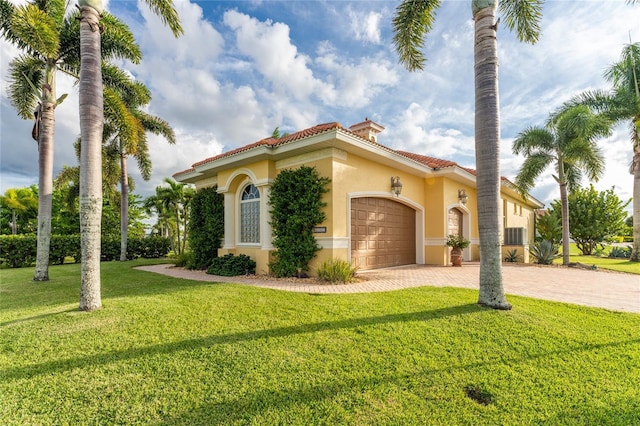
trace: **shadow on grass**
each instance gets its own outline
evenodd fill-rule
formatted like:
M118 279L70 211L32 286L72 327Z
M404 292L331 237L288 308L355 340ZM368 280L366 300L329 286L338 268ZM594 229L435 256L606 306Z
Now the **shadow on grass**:
M318 414L323 415L323 401L341 397L341 395L365 392L385 384L390 384L419 395L422 391L418 384L425 381L418 378L434 377L451 372L472 370L494 364L514 364L552 356L573 353L577 356L584 352L640 343L640 338L625 341L597 344L587 344L580 347L509 358L499 358L493 361L474 362L442 368L418 369L411 374L389 374L382 377L367 377L351 378L337 377L329 378L330 382L325 384L285 389L256 389L248 394L235 397L228 397L220 401L204 404L197 409L192 409L171 417L165 416L162 424L252 424L256 417L276 410L281 413L302 405L306 406L312 411L306 411L312 415L315 406L318 410ZM579 409L581 413L556 413L558 422L551 421L543 424L570 424L575 418L583 418L585 424L625 424L637 424L627 421L638 412L631 409L625 411L603 410L598 401L594 401L592 406L583 405ZM465 389L460 387L460 396L464 395ZM610 423L611 418L620 420L618 422ZM410 424L416 424L413 417ZM425 422L429 415L425 413Z
M41 282L33 282L33 268L23 268L0 271L0 282L2 286L2 296L0 300L0 314L4 311L45 308L53 309L58 305L79 304L80 296L80 264L65 264L49 266L50 281ZM101 262L101 294L103 301L112 298L139 296L147 296L167 294L191 288L225 284L216 282L194 281L171 277L134 269L141 263L136 261L118 262Z
M287 337L287 336L383 324L401 322L434 320L446 317L480 312L486 309L474 304L465 304L435 310L360 318L336 321L327 321L301 325L212 336L169 343L98 354L85 357L58 360L20 367L7 369L1 372L0 376L2 383L11 380L26 379L45 374L51 374L79 368L92 367L117 362L161 354L169 354L180 351L192 350L210 346L263 339Z
M77 309L62 309L51 312L44 314L36 315L28 317L21 318L0 323L0 327L8 326L25 322L34 321L51 317L66 313L76 312L79 310Z

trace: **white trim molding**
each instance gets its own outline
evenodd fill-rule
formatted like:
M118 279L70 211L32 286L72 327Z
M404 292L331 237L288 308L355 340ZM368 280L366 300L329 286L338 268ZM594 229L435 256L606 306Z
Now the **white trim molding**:
M349 237L314 237L320 246L324 249L348 249L350 241Z

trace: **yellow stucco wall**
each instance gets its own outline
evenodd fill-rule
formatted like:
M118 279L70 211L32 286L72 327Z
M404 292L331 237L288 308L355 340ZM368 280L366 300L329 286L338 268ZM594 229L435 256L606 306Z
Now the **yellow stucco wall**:
M297 168L303 165L317 168L320 175L330 178L329 192L324 195L326 220L317 226L326 227L326 233L319 233L315 236L324 247L311 263L311 275L322 261L334 258L350 261L350 197L370 196L390 198L408 205L418 212L418 218L424 218L417 228L418 263L437 265L449 265L449 249L445 244L448 227L448 210L455 207L464 214L464 235L471 240L471 246L465 250L464 259L468 261L479 261L476 191L470 182L465 184L463 178L452 179L445 176L430 177L418 176L407 171L382 162L378 163L334 147L298 155L277 161L263 160L244 165L238 168L219 171L215 176L196 182L196 188L217 184L220 191L228 193L225 202L232 200L236 205L244 183L251 180L265 194L278 173L284 169ZM529 229L529 238L533 239L533 209L521 200L503 195L505 210L505 225L511 227L525 227ZM267 273L270 254L273 249L267 241L257 245L236 245L220 249L219 254L246 254L257 262L257 274ZM396 197L391 193L390 181L392 176L399 176L403 185L402 196ZM239 215L237 209L230 219L233 223L229 228L237 232ZM463 188L469 197L466 205L459 204L458 193ZM261 203L266 203L267 199L261 199Z

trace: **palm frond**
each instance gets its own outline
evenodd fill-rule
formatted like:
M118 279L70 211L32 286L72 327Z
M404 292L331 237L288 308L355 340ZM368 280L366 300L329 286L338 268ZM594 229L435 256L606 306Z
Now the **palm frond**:
M104 99L104 107L105 121L111 122L118 130L118 136L120 140L132 145L137 145L139 121L133 116L128 108L116 91L106 86L103 93Z
M15 9L11 20L12 30L13 34L29 47L25 50L36 53L45 57L57 59L58 55L59 41L59 33L55 20L44 11L32 4L29 4Z
M60 68L66 72L76 76L79 75L80 61L80 15L79 11L76 10L69 15L68 15L59 31L60 42L59 49L59 58L61 59Z
M116 17L110 14L105 12L101 18L101 22L104 28L104 32L101 36L101 52L103 60L120 59L126 59L135 64L139 63L142 57L141 51L131 31L127 25Z
M172 0L144 0L152 12L158 16L166 26L167 24L175 37L181 36L184 32L181 26L179 17Z
M55 23L57 31L60 31L64 24L65 18L68 2L67 0L34 0L33 4L37 6L40 10L44 11L47 15L51 17Z
M399 62L402 64L410 71L423 70L426 59L422 51L425 37L431 29L435 20L436 12L440 5L440 1L436 0L403 0L396 9L396 14L392 22L394 35L393 39L394 45L399 56Z
M518 175L516 176L515 183L522 195L525 196L534 186L535 181L549 165L553 163L555 159L552 155L542 152L536 152L527 156L520 168Z
M521 154L527 157L537 152L541 152L550 155L555 151L555 138L552 132L545 128L533 126L526 129L518 134L512 145L512 152L517 155Z
M151 115L146 113L142 111L136 111L135 114L142 124L143 128L147 131L152 133L158 135L165 137L170 144L175 144L176 142L175 132L168 122L156 116Z
M41 86L44 80L44 63L37 58L29 55L18 55L9 65L9 96L19 116L24 119L34 119L34 110L41 95L37 88Z
M541 32L540 22L542 18L542 14L543 0L500 0L499 7L500 12L504 18L505 25L511 31L515 31L517 37L519 41L535 44L539 39Z
M152 165L149 153L146 137L141 137L139 143L137 152L134 156L137 162L140 173L143 179L146 181L150 180L151 176L152 169Z

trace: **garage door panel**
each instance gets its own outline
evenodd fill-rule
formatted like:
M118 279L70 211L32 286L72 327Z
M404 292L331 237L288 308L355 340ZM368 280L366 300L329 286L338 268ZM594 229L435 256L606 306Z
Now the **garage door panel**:
M369 197L355 199L351 200L352 260L353 264L363 269L371 269L415 263L416 252L415 247L415 211L409 207L393 200Z

